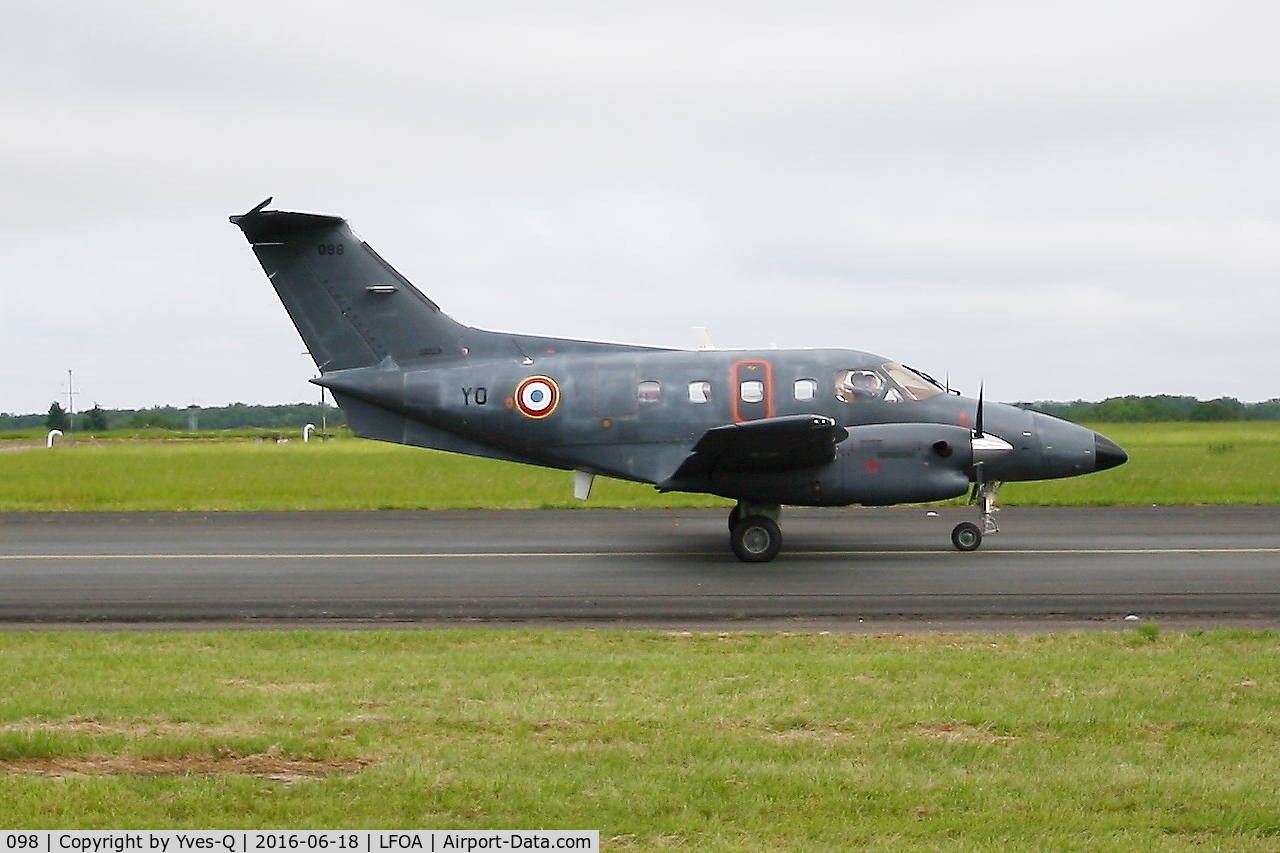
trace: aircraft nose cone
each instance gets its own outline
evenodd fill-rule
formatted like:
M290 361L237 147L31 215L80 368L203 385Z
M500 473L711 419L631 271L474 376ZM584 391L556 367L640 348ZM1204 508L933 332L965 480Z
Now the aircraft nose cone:
M1095 433L1095 471L1101 471L1121 465L1128 460L1128 455L1119 445L1104 436Z

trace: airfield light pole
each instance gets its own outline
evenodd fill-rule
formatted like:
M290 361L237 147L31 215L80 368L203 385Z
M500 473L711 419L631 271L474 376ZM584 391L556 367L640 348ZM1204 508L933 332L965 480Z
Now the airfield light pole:
M74 416L75 412L74 405L74 396L80 392L74 387L73 380L73 371L68 369L68 378L66 390L68 401L68 407L67 411L68 417L68 431L74 431Z

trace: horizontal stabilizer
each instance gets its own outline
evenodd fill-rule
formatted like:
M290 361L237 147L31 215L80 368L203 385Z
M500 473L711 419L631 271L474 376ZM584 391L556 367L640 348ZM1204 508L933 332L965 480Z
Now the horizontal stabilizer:
M240 227L251 244L258 244L282 242L299 232L335 227L343 224L345 220L338 216L319 214L269 210L264 209L273 199L269 198L245 214L230 217L230 222Z
M731 473L792 470L815 467L829 463L835 458L835 446L849 434L830 417L810 414L788 416L724 425L706 431L673 475L657 487L663 490L676 490L691 480L715 473Z

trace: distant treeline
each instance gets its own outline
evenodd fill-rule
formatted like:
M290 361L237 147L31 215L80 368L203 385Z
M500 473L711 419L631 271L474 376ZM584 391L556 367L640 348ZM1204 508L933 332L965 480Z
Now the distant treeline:
M1023 407L1076 422L1146 422L1276 420L1280 418L1280 397L1258 403L1246 403L1227 397L1206 401L1186 396L1155 395L1115 397L1099 402L1076 401L1067 403L1047 401L1017 404Z
M229 406L210 408L164 406L138 410L97 408L75 414L73 428L78 431L155 428L181 430L194 428L212 430L255 428L269 429L300 428L307 423L322 424L320 405L303 403L270 406L236 403ZM1280 398L1258 403L1245 403L1227 397L1206 401L1186 396L1157 395L1116 397L1099 402L1076 401L1070 402L1043 401L1018 403L1019 406L1077 422L1142 422L1280 420ZM48 413L19 415L0 413L0 431L48 427L58 416L66 417L60 405L54 403ZM324 414L329 427L345 425L345 419L335 406L326 406Z
M213 430L252 428L274 429L299 428L311 422L318 427L323 423L320 405L303 403L270 406L235 403L228 406L211 408L159 406L148 409L103 409L99 407L74 414L74 431L96 431L153 428L180 430L196 429ZM0 413L0 431L49 427L51 423L65 429L57 420L58 415L65 419L66 414L58 403L53 403L48 413L20 415ZM324 414L328 427L340 426L346 423L339 409L333 406L325 406Z

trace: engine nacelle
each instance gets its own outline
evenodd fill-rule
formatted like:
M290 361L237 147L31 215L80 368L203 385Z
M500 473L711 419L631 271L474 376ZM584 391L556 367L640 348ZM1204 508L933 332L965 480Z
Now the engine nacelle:
M837 447L837 458L833 464L839 468L841 504L883 505L944 500L962 495L968 490L970 482L969 469L973 462L973 434L967 428L942 424L918 423L899 423L848 427L849 437Z

